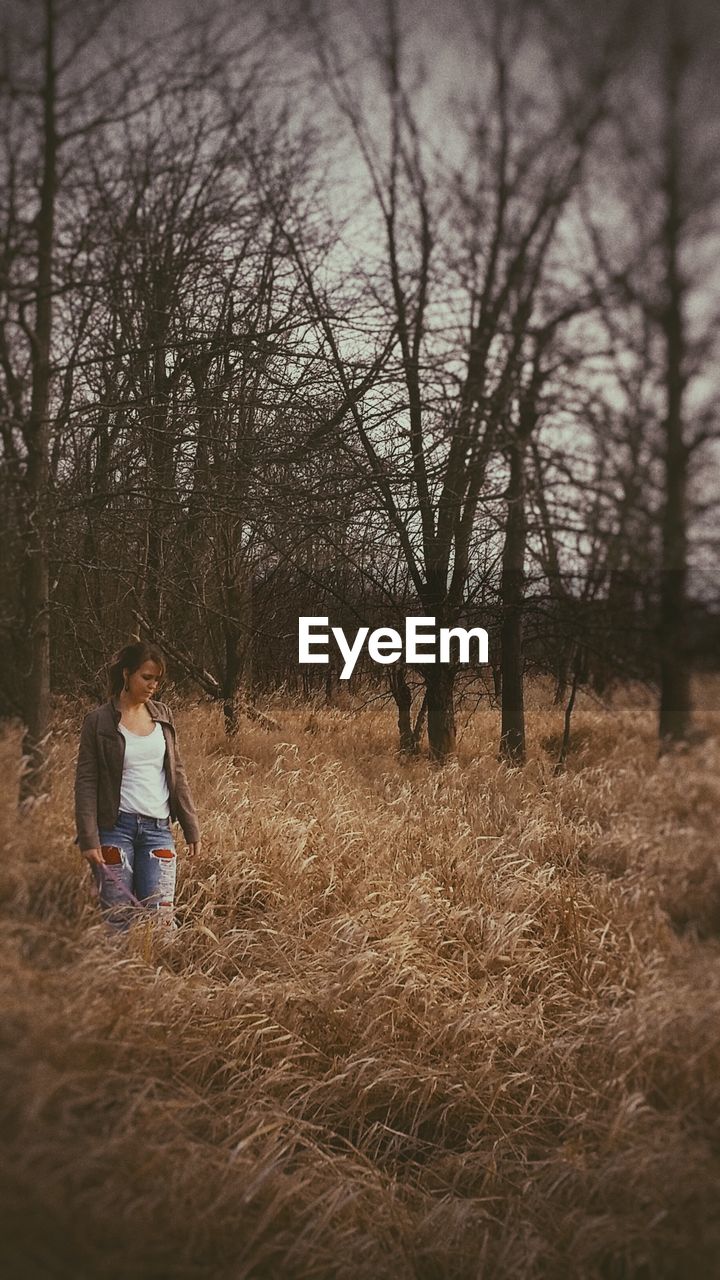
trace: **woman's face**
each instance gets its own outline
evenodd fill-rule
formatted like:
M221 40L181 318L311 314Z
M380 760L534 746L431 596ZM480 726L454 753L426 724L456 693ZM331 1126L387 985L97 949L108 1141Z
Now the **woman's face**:
M125 668L124 675L128 691L133 701L143 702L155 695L162 674L161 669L155 662L148 660L141 665L137 670L131 673Z

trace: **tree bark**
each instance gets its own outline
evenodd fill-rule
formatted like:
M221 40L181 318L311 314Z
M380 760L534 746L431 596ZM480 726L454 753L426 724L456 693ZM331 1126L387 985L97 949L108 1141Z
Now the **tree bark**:
M685 335L683 308L683 287L679 259L683 219L680 194L680 144L678 120L680 84L684 66L682 47L674 42L669 50L666 146L664 251L666 282L666 302L662 326L665 348L665 381L666 403L664 448L665 498L662 522L662 567L660 587L660 690L659 733L661 748L687 738L691 720L690 675L687 648L687 517L688 453L683 434Z
M401 753L408 755L413 754L415 749L411 712L412 696L411 690L407 682L405 668L399 663L389 669L389 684L398 712L399 749Z
M48 518L50 360L53 316L52 291L58 141L56 123L55 19L53 0L45 0L45 62L43 92L43 147L40 204L37 219L37 272L35 288L35 323L32 338L30 410L26 426L27 464L25 483L25 537L23 579L23 608L27 663L23 692L24 725L23 752L28 761L19 785L21 803L40 794L44 787L47 758L45 743L49 723L50 691L49 580Z
M571 723L572 715L575 703L579 680L581 663L578 655L574 670L573 678L570 695L565 709L563 737L559 756L555 766L554 773L557 777L564 770L570 745Z
M455 752L456 740L456 731L454 713L454 687L455 671L452 666L437 664L426 671L425 675L427 706L427 727L430 756L439 762L443 762Z
M238 651L238 637L236 629L231 623L225 623L224 628L224 646L225 652L222 685L224 722L227 735L232 736L237 732L239 712L238 700L239 696L239 678L241 666Z
M513 764L523 764L526 756L523 679L524 675L523 652L524 565L527 528L524 498L524 442L520 440L513 443L510 449L510 476L507 494L508 511L501 580L502 621L501 626L502 678L501 703L501 755Z
M173 491L172 445L168 424L170 384L166 368L166 350L168 319L168 309L162 279L157 286L157 294L153 296L153 328L157 327L152 358L150 432L148 459L147 559L143 595L144 609L153 624L159 627L163 626L167 515L166 506L169 494Z
M556 686L552 705L559 706L564 705L570 673L571 664L575 650L575 642L564 634L558 641L558 646L556 666Z

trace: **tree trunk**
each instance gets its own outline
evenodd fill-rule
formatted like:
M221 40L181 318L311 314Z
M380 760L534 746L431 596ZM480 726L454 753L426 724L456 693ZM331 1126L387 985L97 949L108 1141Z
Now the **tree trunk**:
M494 697L498 703L502 695L502 665L499 659L492 663L492 674Z
M23 753L28 760L19 785L21 803L41 793L44 787L46 764L45 741L49 725L50 693L49 586L48 515L50 358L52 333L52 283L58 140L56 130L56 74L54 60L54 0L46 0L45 63L43 94L43 149L40 203L37 219L37 269L32 364L31 404L26 428L27 462L26 474L23 585L24 624L27 661L23 692L24 724Z
M577 693L581 663L578 655L575 666L570 695L565 711L564 720L564 729L560 752L554 771L556 776L563 772L565 766L570 745L571 721Z
M419 711L412 731L413 737L413 750L414 754L419 754L421 741L424 729L427 712L427 690L423 697Z
M242 660L240 652L239 633L234 616L227 616L223 622L224 656L222 683L223 709L226 733L231 736L237 732L238 724L240 691L239 687L242 668ZM231 591L226 591L224 608L229 609L233 595Z
M502 677L501 708L501 755L514 764L524 764L526 752L525 742L523 648L524 570L525 549L527 532L524 498L524 442L515 442L510 449L510 477L507 494L508 511L501 580L502 621L501 629Z
M236 696L227 694L223 698L223 715L225 732L228 737L233 737L237 732L239 725L239 720L240 710Z
M166 314L163 301L159 299L155 307L158 318L159 333L152 357L151 426L148 455L148 467L147 558L143 591L144 610L154 626L163 627L165 562L166 556L167 502L172 489L172 447L168 426L169 398L169 381L166 369Z
M453 667L441 663L427 669L425 675L427 706L427 727L430 756L441 763L455 752L456 734L453 697L455 672Z
M244 612L245 640L242 656L242 681L248 702L252 703L255 698L255 602L254 581L252 568L248 567L245 578L244 587Z
M575 653L575 641L573 635L573 617L567 590L563 581L555 533L547 502L545 488L546 481L542 466L537 440L530 437L530 448L535 470L535 495L540 518L542 535L545 546L545 568L548 579L551 614L558 637L556 642L555 675L556 684L553 705L564 705L571 663Z
M572 639L562 638L558 644L558 654L556 664L556 684L553 703L556 707L564 704L569 678L570 669L575 649L575 643Z
M411 713L412 695L411 690L407 682L405 668L401 662L389 669L389 684L398 712L399 749L402 754L413 754L414 748L414 742Z
M665 499L662 523L662 569L660 587L660 689L659 734L662 747L687 738L691 716L689 661L687 651L687 512L688 452L683 436L683 410L685 343L683 308L683 289L679 259L682 222L680 187L680 143L678 128L680 82L683 70L682 53L679 46L669 51L665 187L667 199L664 238L666 285L666 305L662 325L665 344L665 380L666 402L664 456Z
M406 678L406 669L403 663L399 663L389 669L389 680L390 688L398 710L399 750L404 755L418 755L427 709L427 694L424 695L414 726L412 720L412 692Z

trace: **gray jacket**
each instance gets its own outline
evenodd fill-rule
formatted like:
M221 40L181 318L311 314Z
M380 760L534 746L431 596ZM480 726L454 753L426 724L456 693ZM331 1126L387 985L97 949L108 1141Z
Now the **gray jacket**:
M78 843L82 851L100 846L99 828L113 828L118 818L125 747L125 740L118 727L122 715L116 699L111 698L87 714L82 726L75 778L75 811ZM153 720L160 722L165 740L164 768L169 792L171 820L180 822L187 843L195 843L200 837L197 815L183 764L180 757L173 715L164 703L148 700L146 705Z

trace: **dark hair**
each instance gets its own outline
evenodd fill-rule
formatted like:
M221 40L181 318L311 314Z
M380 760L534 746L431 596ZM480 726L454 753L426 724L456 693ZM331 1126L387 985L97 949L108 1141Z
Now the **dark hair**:
M117 695L121 693L124 687L124 671L128 670L131 674L138 670L145 662L152 661L160 667L161 676L165 676L166 666L164 656L159 648L154 644L142 641L135 641L127 644L123 647L113 656L108 664L107 671L109 688L111 695Z

